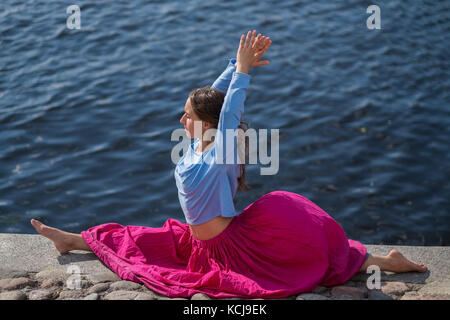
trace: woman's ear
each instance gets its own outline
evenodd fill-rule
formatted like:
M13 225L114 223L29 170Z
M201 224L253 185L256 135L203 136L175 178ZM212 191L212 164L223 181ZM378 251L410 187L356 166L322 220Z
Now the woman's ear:
M212 123L205 121L203 121L203 129L206 130L207 130L213 127L212 124Z

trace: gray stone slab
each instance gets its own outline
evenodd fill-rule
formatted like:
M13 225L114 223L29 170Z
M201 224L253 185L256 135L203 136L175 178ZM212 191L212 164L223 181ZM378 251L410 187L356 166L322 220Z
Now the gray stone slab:
M450 247L424 246L400 246L378 245L366 245L369 253L379 255L387 255L393 248L399 251L408 259L420 264L424 264L428 269L428 271L424 273L415 272L401 273L381 272L381 281L395 281L411 283L418 283L425 284L446 279L450 274ZM366 282L368 278L371 274L359 273L350 280L355 281L362 281Z
M54 246L52 241L40 235L28 234L0 234L0 266L4 273L12 272L11 270L18 272L22 271L29 272L39 272L46 269L60 269L66 271L69 266L74 265L79 266L81 274L87 274L104 272L109 270L97 257L95 254L84 251L72 251L68 254L60 255Z
M68 267L75 265L79 267L82 274L93 275L112 273L93 253L82 251L73 251L67 254L60 255L50 240L38 234L0 234L0 278L20 278L28 272L35 273L50 269L57 269L68 272ZM397 274L386 272L381 272L381 281L395 281L416 284L422 288L418 291L423 295L437 294L445 297L450 296L450 247L431 247L375 245L366 245L371 254L387 255L391 249L397 249L409 259L426 265L429 270L425 273L414 272ZM359 273L350 280L358 282L366 282L370 274Z
M418 291L418 293L423 294L434 294L447 297L447 299L450 299L450 277L440 281L435 281L427 284Z

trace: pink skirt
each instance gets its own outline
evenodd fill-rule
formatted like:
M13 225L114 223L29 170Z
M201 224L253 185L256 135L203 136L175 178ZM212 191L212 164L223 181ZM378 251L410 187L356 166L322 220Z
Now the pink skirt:
M81 233L84 240L101 261L122 279L144 284L152 290L169 297L190 297L197 293L203 293L213 298L281 298L311 291L317 286L332 286L344 283L357 273L365 261L367 250L361 243L347 238L341 226L324 211L307 198L295 193L283 191L276 191L266 194L245 208L239 215L235 217L223 232L210 240L198 240L192 236L189 225L174 219L167 219L163 227L157 228L141 226L124 226L114 223L101 224Z

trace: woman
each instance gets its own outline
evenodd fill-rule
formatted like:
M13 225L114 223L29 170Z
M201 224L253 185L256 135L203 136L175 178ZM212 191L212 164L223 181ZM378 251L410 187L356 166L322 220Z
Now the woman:
M231 60L226 69L210 88L201 88L191 92L186 102L181 122L194 142L176 165L175 176L180 201L187 223L183 223L169 218L161 229L141 226L124 226L114 223L99 225L77 235L49 227L34 219L30 222L40 234L52 240L60 254L73 250L93 251L103 262L123 279L145 284L152 290L171 297L189 297L196 293L204 293L213 298L239 297L244 298L280 298L311 291L317 286L332 286L344 283L358 272L363 272L371 265L377 265L381 270L397 272L417 271L425 273L426 267L407 260L400 252L393 250L386 256L369 255L361 243L347 238L339 224L320 208L308 199L296 193L281 191L274 191L263 196L239 213L234 210L233 198L238 188L245 190L245 164L229 161L230 155L236 154L237 144L234 138L232 144L225 144L226 129L244 128L241 118L244 108L245 93L250 80L249 69L270 63L260 60L271 45L271 39L251 31L241 37L236 59ZM216 136L208 140L207 131L216 128Z

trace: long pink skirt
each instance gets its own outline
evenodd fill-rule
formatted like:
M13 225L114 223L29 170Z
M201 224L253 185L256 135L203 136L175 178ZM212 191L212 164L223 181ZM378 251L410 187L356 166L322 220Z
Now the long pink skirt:
M189 225L173 219L167 219L163 227L157 228L141 226L124 226L114 223L103 224L82 232L82 237L96 255L122 279L144 284L154 291L169 297L190 297L197 293L203 293L213 298L239 297L244 298L280 298L311 291L317 286L332 286L344 283L357 273L365 261L367 250L361 243L347 238L341 226L324 211L308 199L298 194L284 191L275 191L266 194L245 208L239 215L235 217L223 232L210 240L198 240L192 236Z

